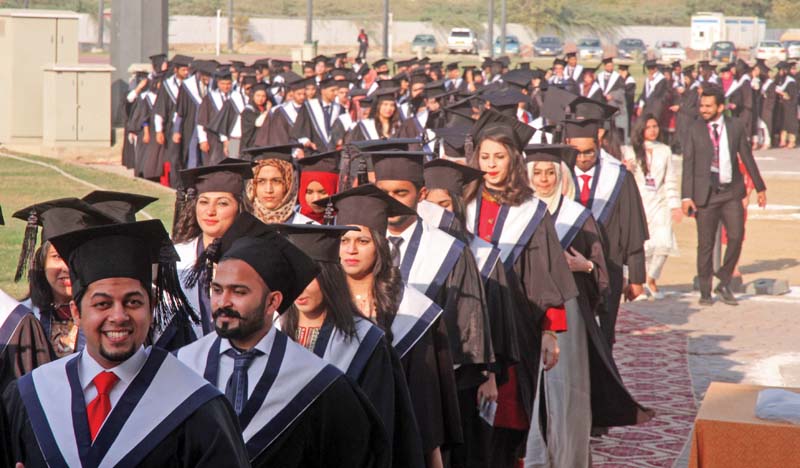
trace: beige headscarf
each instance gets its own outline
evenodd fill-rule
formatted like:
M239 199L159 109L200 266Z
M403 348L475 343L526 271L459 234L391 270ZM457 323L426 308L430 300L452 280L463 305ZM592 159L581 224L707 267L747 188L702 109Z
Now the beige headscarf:
M261 221L265 223L282 223L289 219L294 211L294 202L297 197L298 184L294 169L291 163L285 161L274 159L266 159L258 162L253 170L254 174L253 179L247 181L246 193L253 206L253 214ZM270 209L263 205L256 195L256 181L259 171L265 166L271 166L277 168L281 175L283 180L284 186L289 188L277 208Z
M545 195L537 192L531 181L531 186L534 190L535 196L547 204L548 210L552 215L559 207L563 195L571 199L574 198L575 190L574 182L570 176L571 173L569 167L563 162L559 165L552 162L542 161L527 162L527 169L529 174L529 178L532 182L535 164L550 164L555 169L556 179L555 190L550 195ZM566 173L567 177L563 177Z

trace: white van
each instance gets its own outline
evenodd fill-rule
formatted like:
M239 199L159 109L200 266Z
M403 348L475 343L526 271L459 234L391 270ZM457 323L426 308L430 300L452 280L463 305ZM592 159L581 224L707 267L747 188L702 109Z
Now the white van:
M478 54L478 50L477 37L471 29L465 28L452 28L448 37L447 47L451 54L458 53Z

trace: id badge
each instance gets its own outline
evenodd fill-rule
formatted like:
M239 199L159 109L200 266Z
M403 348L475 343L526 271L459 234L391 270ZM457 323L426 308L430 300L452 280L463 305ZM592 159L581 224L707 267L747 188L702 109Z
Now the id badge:
M656 186L655 179L649 175L645 177L645 184L646 188L650 190L656 190Z

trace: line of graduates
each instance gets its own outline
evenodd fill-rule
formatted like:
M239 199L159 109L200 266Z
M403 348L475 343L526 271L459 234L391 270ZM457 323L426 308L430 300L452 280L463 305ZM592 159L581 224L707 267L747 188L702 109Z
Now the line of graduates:
M286 140L260 145L242 142L246 118L234 119L219 161L201 161L187 169L182 158L166 159L161 172L178 186L171 237L158 220L136 222L136 214L154 199L109 191L36 204L13 215L27 224L16 278L30 281L30 297L26 305L4 295L0 312L3 373L1 460L35 465L416 466L590 466L589 437L611 427L642 423L654 416L627 392L611 353L619 301L642 293L647 225L635 181L612 153L617 108L547 83L546 73L527 69L509 70L507 61L490 61L480 70L449 64L440 77L436 64L407 60L392 78L385 60L339 76L324 57L316 62L319 75L292 80L290 75L263 93L272 105L260 124ZM155 128L182 127L190 114L167 113L152 121ZM192 124L173 144L211 137ZM215 78L218 97L226 89L225 70ZM353 72L371 84L351 89ZM222 106L236 106L230 95Z

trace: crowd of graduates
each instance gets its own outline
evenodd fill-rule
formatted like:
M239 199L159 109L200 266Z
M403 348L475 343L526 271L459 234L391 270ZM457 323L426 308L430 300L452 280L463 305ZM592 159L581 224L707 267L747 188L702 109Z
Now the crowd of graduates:
M559 467L591 465L590 436L603 436L610 427L640 424L655 416L628 393L612 355L619 302L658 292L654 282L673 243L668 217L696 194L675 171L671 153L680 153L709 98L736 119L725 135L733 141L741 125L748 145L795 144L785 96L798 96L785 63L774 83L765 64L738 63L716 76L710 63L689 67L645 62L648 74L638 99L628 65L607 57L597 69L579 66L573 53L542 71L523 64L511 71L508 58L488 59L479 67L414 60L368 63L339 54L304 63L301 77L288 61L263 59L250 64L152 56L153 71L138 73L130 85L123 163L137 175L177 189L171 235L158 220L136 222L136 213L156 199L135 194L102 192L38 203L12 214L27 225L15 279L29 282L29 295L22 303L4 294L0 298L0 463L30 466L126 466ZM730 168L724 165L714 193L727 191ZM761 190L757 169L746 156L740 156Z

